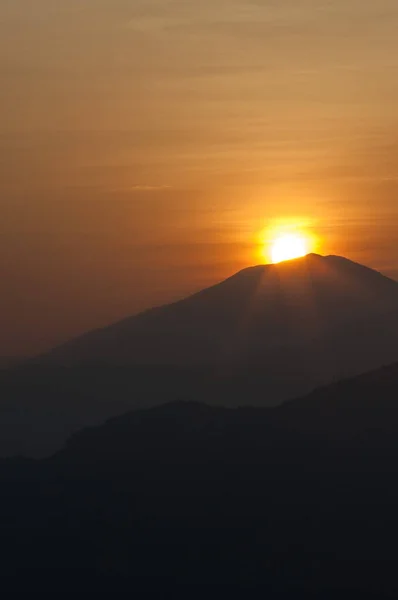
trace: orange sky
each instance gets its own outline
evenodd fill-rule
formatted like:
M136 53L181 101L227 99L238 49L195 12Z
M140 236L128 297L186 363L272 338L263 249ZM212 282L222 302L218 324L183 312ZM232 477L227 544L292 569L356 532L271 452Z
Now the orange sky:
M160 304L210 284L260 260L258 244L259 233L281 219L302 221L320 240L319 252L343 254L398 278L398 114L398 3L394 0L185 0L5 0L0 5L0 191L0 270L3 285L0 301L0 355L33 354L90 328L100 326L154 304Z

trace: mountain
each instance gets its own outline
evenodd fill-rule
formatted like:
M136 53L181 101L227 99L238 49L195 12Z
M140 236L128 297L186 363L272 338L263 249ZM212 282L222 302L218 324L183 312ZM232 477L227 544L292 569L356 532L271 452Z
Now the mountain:
M219 284L176 303L150 310L103 329L91 332L50 352L41 362L71 366L92 363L110 364L191 366L260 365L270 370L282 369L284 374L315 360L317 370L330 377L355 369L373 368L381 361L398 359L398 346L391 347L391 335L377 350L373 347L393 326L398 328L398 284L376 272L343 258L334 256L323 257L313 254L302 258L274 265L260 266L246 269ZM383 336L378 335L380 326L384 329ZM347 342L350 350L344 351ZM339 353L334 353L340 344Z
M99 424L108 418L133 409L146 408L177 399L201 401L220 406L271 406L305 394L318 387L372 370L398 361L398 283L372 270L340 257L311 255L289 262L246 269L219 284L173 304L153 309L72 341L21 367L0 373L0 456L23 454L35 456L46 456L59 448L72 433L85 426Z
M189 402L177 402L116 417L101 426L83 430L71 437L66 446L52 457L39 461L17 459L0 461L0 528L4 554L0 566L2 582L14 575L16 586L32 589L32 583L51 589L61 580L66 588L92 591L155 591L164 594L169 586L206 585L230 584L232 593L243 586L259 586L271 598L397 597L398 486L395 474L398 457L398 364L364 376L336 384L277 407L230 409Z

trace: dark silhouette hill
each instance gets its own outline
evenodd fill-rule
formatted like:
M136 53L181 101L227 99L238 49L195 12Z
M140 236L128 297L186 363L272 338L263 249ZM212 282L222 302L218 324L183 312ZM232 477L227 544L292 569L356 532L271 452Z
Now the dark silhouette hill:
M246 269L219 284L173 304L153 309L100 330L91 332L52 351L41 360L46 363L66 365L80 365L86 363L149 365L199 366L230 365L259 365L290 372L294 370L291 363L310 361L328 377L355 369L365 370L379 360L398 358L398 347L389 347L390 335L382 348L374 348L375 343L380 341L378 333L380 326L387 330L398 324L396 316L394 324L390 313L398 311L398 284L374 271L343 258L334 256L323 257L313 254L302 258L274 265L260 266ZM349 352L335 355L336 345L349 342ZM356 348L354 337L360 335L360 340Z
M37 456L47 455L58 449L73 432L87 425L99 424L108 418L136 408L147 408L179 398L227 407L248 406L271 406L305 394L317 387L378 368L398 361L398 283L372 270L340 257L310 255L295 261L246 269L219 284L174 304L153 309L101 330L91 332L58 348L30 363L11 370L0 372L0 456L23 454Z
M374 445L380 448L389 445L389 435L394 437L393 443L398 447L398 365L396 364L355 378L349 379L315 390L302 398L289 401L275 407L240 407L233 409L214 407L202 403L186 401L169 402L147 410L137 410L111 419L99 427L86 428L71 437L63 449L56 454L57 459L65 455L69 460L76 451L80 460L91 453L94 461L101 456L107 459L115 452L117 462L131 453L130 461L136 453L141 458L154 451L157 455L158 447L155 437L168 441L172 450L177 442L186 448L198 444L208 445L214 443L218 445L217 438L225 440L238 434L249 434L245 443L257 445L261 440L261 445L279 443L286 437L300 438L346 450ZM237 447L236 440L231 445ZM112 440L111 445L105 440Z
M242 586L259 586L272 598L396 597L398 556L398 485L396 475L398 456L398 365L318 390L305 397L274 408L248 408L230 409L189 402L176 402L119 416L98 427L86 429L71 437L63 450L42 461L17 459L0 461L0 523L4 553L0 566L3 584L13 574L19 586L32 588L33 579L50 588L62 578L65 587L102 591L106 589L136 591L155 589L163 594L169 586L230 584L232 596Z

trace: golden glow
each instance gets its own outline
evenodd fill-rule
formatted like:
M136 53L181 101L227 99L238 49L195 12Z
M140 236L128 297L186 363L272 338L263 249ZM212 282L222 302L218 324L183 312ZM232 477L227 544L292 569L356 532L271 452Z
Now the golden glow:
M309 246L307 240L304 235L298 234L285 234L275 239L271 248L272 263L277 263L305 256L309 251Z
M305 219L298 217L292 218L274 219L263 229L258 238L260 255L268 262L277 263L305 256L310 253L318 252L319 248L319 239L314 233L314 229L317 224L311 219Z

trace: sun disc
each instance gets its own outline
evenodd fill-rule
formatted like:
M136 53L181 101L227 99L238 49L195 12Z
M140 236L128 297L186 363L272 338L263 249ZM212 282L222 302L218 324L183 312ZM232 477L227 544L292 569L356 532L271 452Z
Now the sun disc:
M276 238L272 245L271 254L273 263L277 263L302 257L308 253L308 246L306 238L304 236L297 234L287 234Z

